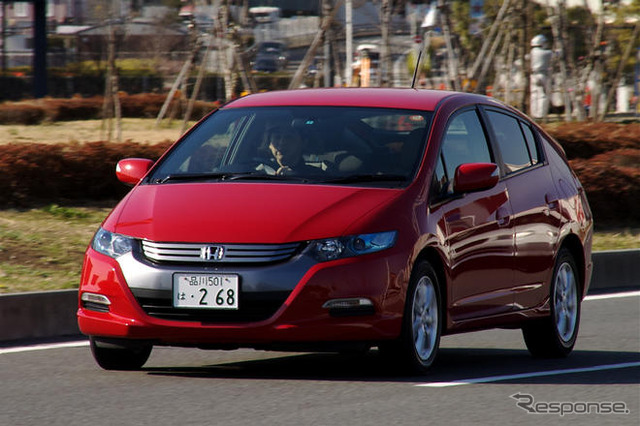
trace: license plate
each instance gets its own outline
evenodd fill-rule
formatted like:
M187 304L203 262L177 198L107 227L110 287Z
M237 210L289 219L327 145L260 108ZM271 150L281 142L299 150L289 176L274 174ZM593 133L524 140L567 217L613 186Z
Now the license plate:
M175 274L173 278L173 307L182 308L221 309L234 310L238 310L239 286L239 280L237 275L212 274Z

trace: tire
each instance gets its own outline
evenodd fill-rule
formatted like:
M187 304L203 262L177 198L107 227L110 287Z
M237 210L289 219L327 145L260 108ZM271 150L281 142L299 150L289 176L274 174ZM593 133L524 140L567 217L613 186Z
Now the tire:
M145 364L149 357L152 350L152 345L144 343L134 343L129 345L123 344L116 344L91 338L90 343L91 351L95 360L99 366L106 370L139 370Z
M414 268L407 292L401 336L398 341L382 345L378 348L384 356L393 357L397 367L409 373L423 374L431 367L435 360L438 352L443 322L441 294L437 274L431 265L426 261L422 261Z
M572 254L564 247L558 254L550 287L550 316L541 320L537 320L525 325L522 329L524 340L529 351L534 357L545 358L558 358L565 357L571 353L576 341L579 327L581 308L580 304L581 300L580 289L578 282L578 271Z

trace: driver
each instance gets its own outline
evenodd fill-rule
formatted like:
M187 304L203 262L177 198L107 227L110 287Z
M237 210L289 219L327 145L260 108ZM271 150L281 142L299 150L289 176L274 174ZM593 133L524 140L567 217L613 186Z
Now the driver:
M276 171L276 175L290 175L313 174L318 174L320 169L306 164L302 156L303 148L303 142L298 132L291 128L281 126L271 128L268 134L268 145L271 152L279 167Z

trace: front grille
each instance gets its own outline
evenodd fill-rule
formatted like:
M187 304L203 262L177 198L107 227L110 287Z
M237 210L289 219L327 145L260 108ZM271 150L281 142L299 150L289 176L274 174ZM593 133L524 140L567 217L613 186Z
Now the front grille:
M293 256L301 247L300 243L274 244L216 244L194 243L165 243L142 240L142 250L146 258L156 262L181 263L207 263L211 262L220 263L268 263L286 260Z
M237 323L256 322L268 319L281 307L288 296L290 291L247 293L241 293L238 310L219 310L205 309L175 308L172 303L172 291L149 290L143 289L132 289L134 296L145 313L153 317L169 320L184 321L198 321L206 324L223 323Z

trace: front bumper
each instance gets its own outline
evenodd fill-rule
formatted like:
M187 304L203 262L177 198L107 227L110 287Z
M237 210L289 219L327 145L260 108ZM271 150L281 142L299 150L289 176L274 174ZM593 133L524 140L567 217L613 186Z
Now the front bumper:
M239 267L163 266L149 263L134 255L127 255L117 261L89 248L86 254L79 294L78 324L82 333L91 336L123 339L148 340L160 345L258 347L285 343L372 342L393 339L399 336L404 305L404 291L408 277L406 256L393 249L379 253L318 264L301 255L287 262L264 266ZM264 311L263 305L269 305L267 311L254 315L220 312L188 312L172 306L172 273L185 271L204 272L237 273L240 277L240 306L252 304L258 311ZM328 300L362 298L372 301L371 309L346 309L341 316L323 306ZM98 306L83 299L83 294L100 295L108 299L109 305ZM158 302L165 307L158 308Z

